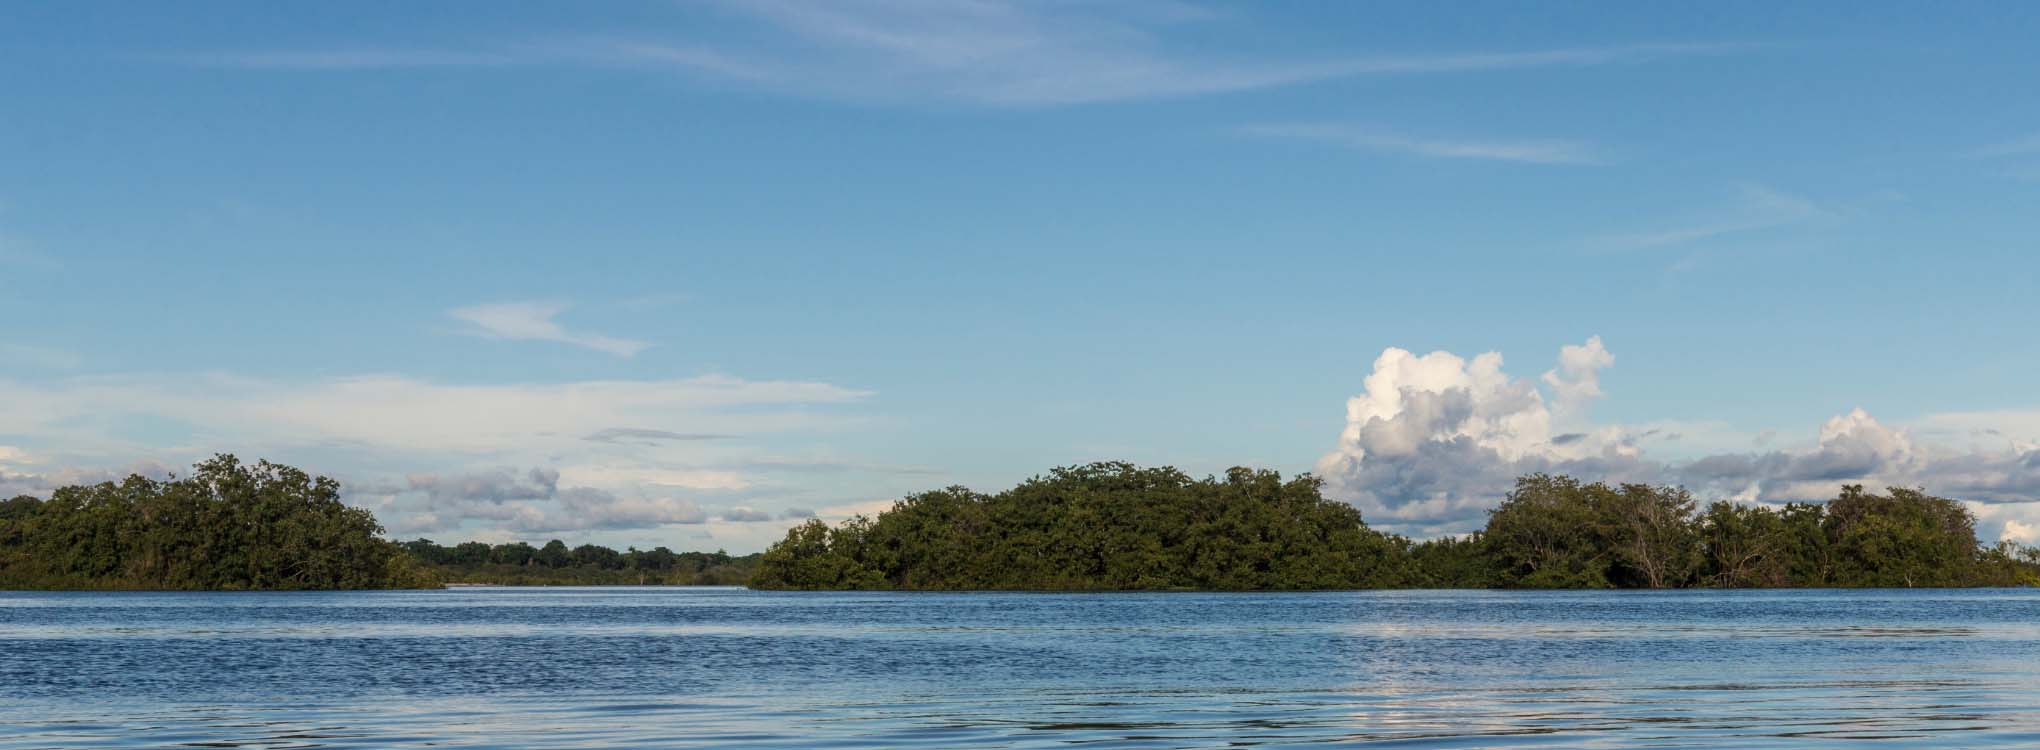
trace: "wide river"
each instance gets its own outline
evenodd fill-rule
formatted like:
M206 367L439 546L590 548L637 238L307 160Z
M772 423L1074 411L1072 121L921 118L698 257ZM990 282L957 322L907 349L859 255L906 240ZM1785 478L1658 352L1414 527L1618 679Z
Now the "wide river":
M658 588L485 589L418 592L234 594L0 593L0 748L244 747L743 748L1829 747L2040 748L2040 590L1679 592L1377 592L1305 594L818 594Z

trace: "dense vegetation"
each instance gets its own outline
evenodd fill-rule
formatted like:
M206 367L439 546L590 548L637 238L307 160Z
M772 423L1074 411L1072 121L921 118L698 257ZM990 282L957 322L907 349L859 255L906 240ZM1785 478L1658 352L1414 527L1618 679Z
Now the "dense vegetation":
M191 476L58 488L47 501L25 496L0 502L0 588L253 590L431 587L444 583L539 584L735 584L772 589L1260 590L1417 587L1464 588L1883 587L2040 585L2040 549L1977 544L1972 515L1958 502L1899 487L1879 495L1851 485L1829 502L1766 507L1716 501L1703 507L1682 488L1631 484L1615 486L1541 474L1523 477L1474 535L1419 542L1370 530L1354 507L1322 497L1319 480L1245 469L1196 480L1177 470L1108 463L1062 468L991 496L956 487L911 495L875 518L858 517L835 526L809 520L765 553L744 556L565 544L390 542L370 512L342 504L338 482L267 462L247 466L226 454L197 465Z
M1322 497L1316 480L1306 477L1283 481L1275 472L1235 469L1222 480L1194 480L1174 468L1142 468L1116 463L1058 469L999 494L987 496L958 487L911 495L874 520L859 517L834 528L816 520L797 527L766 552L750 585L761 588L1022 589L1277 589L1358 588L1403 585L1408 579L1396 541L1366 528L1357 509Z
M569 548L557 539L545 545L465 543L447 548L424 539L398 544L381 538L383 530L369 511L343 505L337 481L266 461L246 466L229 454L198 464L190 477L159 480L134 475L120 482L58 488L47 501L25 495L0 502L0 589L294 590L439 587L442 583L539 584L739 584L749 577L760 555L733 557L724 553L675 553L665 548L619 552L596 544Z
M1244 590L1411 587L1573 588L1979 586L2040 584L2040 549L1977 545L1972 514L1954 501L1899 487L1879 496L1852 485L1826 504L1791 504L1780 509L1716 502L1702 510L1683 488L1585 483L1563 476L1527 475L1489 516L1485 530L1469 536L1416 543L1369 529L1354 508L1323 498L1318 480L1307 476L1284 480L1274 472L1234 469L1222 478L1193 479L1174 469L1103 463L1058 469L991 496L956 487L909 496L875 519L859 517L834 527L814 520L796 528L764 554L749 585L771 589L1016 589L1061 590L1194 589Z
M411 556L446 583L457 584L534 585L741 585L752 575L761 554L734 557L721 551L676 553L663 546L648 550L628 549L622 553L605 546L586 544L571 548L556 538L542 546L519 542L492 545L477 541L444 547L424 538L400 544Z
M436 586L436 581L395 545L379 537L382 529L368 511L343 505L337 481L267 462L247 466L224 454L197 465L192 476L161 481L134 475L122 482L60 488L46 501L24 496L0 503L0 588L79 589L349 589Z

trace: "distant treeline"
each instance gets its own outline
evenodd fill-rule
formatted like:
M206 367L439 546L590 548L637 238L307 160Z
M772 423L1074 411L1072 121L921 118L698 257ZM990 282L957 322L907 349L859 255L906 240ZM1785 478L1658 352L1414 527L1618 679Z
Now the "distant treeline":
M1828 503L1791 504L1779 509L1717 501L1701 509L1686 490L1664 486L1587 484L1563 475L1522 477L1477 534L1418 543L1367 528L1356 508L1323 498L1319 480L1306 476L1284 480L1276 472L1233 469L1221 478L1194 479L1175 469L1101 463L1060 469L991 496L958 487L911 495L875 518L858 517L834 527L814 520L795 528L765 553L750 586L768 589L1268 590L1398 588L1939 587L2040 585L2040 549L1978 545L1972 516L1960 503L1904 488L1877 495L1851 485Z
M538 584L740 584L750 575L760 555L733 557L724 553L675 553L667 549L617 551L592 544L571 549L557 539L545 545L466 543L447 548L424 539L398 544L382 538L383 529L369 511L342 504L339 482L266 461L246 466L229 454L198 464L191 476L161 480L136 475L119 482L57 488L47 501L24 495L0 502L0 589L269 590L435 588L447 583Z
M537 547L523 541L492 545L478 541L445 546L423 539L400 543L402 548L445 583L513 585L742 585L753 573L762 554L732 556L724 552L674 552L663 546L648 550L628 549L622 553L605 546L586 544L570 548L557 538Z

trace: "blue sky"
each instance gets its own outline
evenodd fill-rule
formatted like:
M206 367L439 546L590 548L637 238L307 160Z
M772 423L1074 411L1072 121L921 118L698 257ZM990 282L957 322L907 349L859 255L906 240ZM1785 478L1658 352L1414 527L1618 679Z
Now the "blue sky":
M2031 539L2040 518L2040 398L2033 394L2040 224L2039 8L2013 3L1930 9L1902 4L1247 4L733 0L696 3L8 3L0 37L0 490L40 493L61 482L184 465L216 449L286 461L340 477L401 536L571 539L755 551L807 511L834 518L952 482L993 490L1054 465L1115 457L1209 473L1238 463L1318 473L1377 523L1420 536L1469 529L1516 472L1541 469L1689 484L1709 496L1776 503L1848 482L1920 484L1974 502L1984 535Z

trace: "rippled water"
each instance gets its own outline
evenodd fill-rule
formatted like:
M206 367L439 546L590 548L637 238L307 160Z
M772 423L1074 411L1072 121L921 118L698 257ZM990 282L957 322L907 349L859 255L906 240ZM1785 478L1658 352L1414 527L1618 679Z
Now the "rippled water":
M281 594L0 593L0 748L251 747L723 748L1180 747L2040 747L2040 591L1673 592L1391 592L1300 594L800 594L721 589L577 588Z

